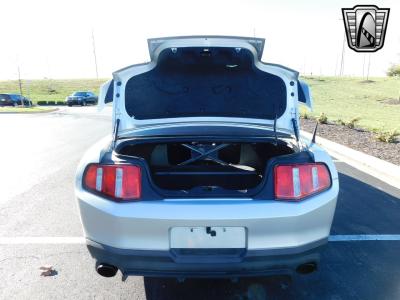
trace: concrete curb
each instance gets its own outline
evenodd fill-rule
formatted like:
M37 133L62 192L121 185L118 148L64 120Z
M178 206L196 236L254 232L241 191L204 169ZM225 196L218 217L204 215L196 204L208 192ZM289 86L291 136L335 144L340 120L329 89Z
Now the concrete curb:
M373 176L394 187L400 189L400 166L396 165L375 157L331 141L318 136L316 139L317 144L321 145L329 154L338 159L368 174ZM313 135L307 132L301 131L301 135L306 139L310 140Z
M0 110L0 114L36 114L49 113L54 112L59 110L59 108L53 108L55 109L51 109L42 111L36 111L28 112L30 111L16 112L1 112Z

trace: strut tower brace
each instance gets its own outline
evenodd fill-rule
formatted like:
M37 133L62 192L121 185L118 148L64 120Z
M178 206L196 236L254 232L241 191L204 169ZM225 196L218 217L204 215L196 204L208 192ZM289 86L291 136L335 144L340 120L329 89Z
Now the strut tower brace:
M213 144L209 145L198 145L200 146L186 144L182 144L182 147L183 146L191 150L192 150L192 154L193 157L178 164L179 165L187 165L196 161L201 160L208 160L213 161L223 166L231 165L217 158L217 156L211 154L216 154L216 152L232 144L223 144L217 145ZM194 152L198 156L193 156Z

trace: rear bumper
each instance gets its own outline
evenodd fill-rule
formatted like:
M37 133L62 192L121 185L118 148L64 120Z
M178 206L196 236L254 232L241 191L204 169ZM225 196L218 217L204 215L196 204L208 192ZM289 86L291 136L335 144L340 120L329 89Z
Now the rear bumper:
M183 254L177 249L172 249L168 251L134 250L121 249L108 246L88 240L87 241L87 246L90 253L97 262L102 264L106 263L117 267L121 271L123 275L132 275L162 277L233 277L260 276L282 274L291 274L300 265L307 263L313 263L318 264L320 256L320 252L327 242L327 238L312 243L298 247L283 249L253 250L237 249L224 254L222 253L223 249L211 250L205 254L186 252Z
M83 228L86 238L111 247L122 249L168 251L171 247L170 230L175 227L246 227L246 246L247 250L270 249L284 249L298 247L329 237L329 235L337 199L338 185L335 181L332 188L307 200L297 203L289 203L282 201L231 199L173 199L158 201L142 201L126 203L117 203L100 197L82 190L77 190L77 194Z
M68 100L67 103L67 105L81 105L82 103L82 101L80 100Z

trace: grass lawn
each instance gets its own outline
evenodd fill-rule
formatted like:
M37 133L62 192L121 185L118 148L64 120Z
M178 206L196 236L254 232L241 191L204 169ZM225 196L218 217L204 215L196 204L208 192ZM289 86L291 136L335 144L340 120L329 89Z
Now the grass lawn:
M400 130L400 105L388 104L380 102L380 100L391 99L398 99L400 91L400 78L372 78L372 81L367 83L360 78L317 77L305 77L304 80L310 85L314 100L314 112L309 115L317 116L324 112L327 116L329 121L334 121L340 119L347 122L356 117L360 118L358 125L369 130ZM35 80L23 81L23 93L31 99L34 103L40 100L47 101L64 101L66 96L75 91L82 90L92 91L98 94L99 88L107 79L75 79L71 80ZM19 93L18 81L0 81L0 93Z
M322 113L326 114L329 121L335 121L340 119L347 122L354 118L361 118L357 124L361 127L371 130L385 131L388 130L396 130L400 131L400 104L385 104L380 100L393 99L399 99L400 95L400 78L372 78L370 82L366 82L359 78L349 78L327 77L315 78L305 77L304 79L310 86L314 101L314 113L308 113L313 116L318 116ZM302 109L303 112L307 110Z
M35 106L33 107L0 107L0 114L5 112L6 113L37 113L50 111L54 110L54 108L48 107L39 107Z
M98 95L100 85L107 81L109 79L68 79L64 80L23 80L23 94L32 100L33 104L39 101L64 101L66 97L75 91L91 91ZM0 93L14 93L19 94L19 86L17 80L13 80L11 81L0 81Z

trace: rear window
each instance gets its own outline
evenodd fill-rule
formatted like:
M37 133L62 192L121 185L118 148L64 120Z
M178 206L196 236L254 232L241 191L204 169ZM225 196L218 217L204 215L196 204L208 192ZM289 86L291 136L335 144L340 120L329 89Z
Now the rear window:
M282 115L286 109L286 87L284 81L279 77L262 71L255 67L253 62L254 58L252 53L246 49L228 48L220 47L216 48L190 48L166 49L160 54L157 66L150 71L130 78L125 87L125 105L127 113L137 119L150 119L201 116L241 117L250 118L273 119Z
M86 96L86 92L75 92L71 95L74 96Z
M9 96L11 97L10 98L15 101L18 100L22 99L21 98L21 96L19 95L13 94Z
M0 94L0 100L9 100L10 98L10 96L5 94Z

